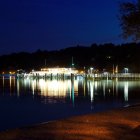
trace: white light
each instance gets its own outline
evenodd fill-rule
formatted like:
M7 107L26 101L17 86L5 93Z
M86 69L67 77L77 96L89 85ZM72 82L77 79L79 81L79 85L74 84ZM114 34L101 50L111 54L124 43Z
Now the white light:
M93 82L90 82L90 90L91 102L93 102L94 98L94 90L93 87L94 89Z
M124 100L127 101L128 101L128 82L125 82L124 85Z

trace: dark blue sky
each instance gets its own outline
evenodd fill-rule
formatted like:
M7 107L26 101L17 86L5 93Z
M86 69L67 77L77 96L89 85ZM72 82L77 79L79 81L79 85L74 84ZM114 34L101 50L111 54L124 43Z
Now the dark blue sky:
M93 43L106 43L110 42L115 43L125 43L125 41L120 38L121 30L119 24L120 24L117 16L119 13L119 4L118 0L0 0L0 54L8 54L6 53L25 51L32 52L38 49L45 50L54 50L68 47L78 45L85 45L87 46ZM127 0L120 0L123 1L129 1Z

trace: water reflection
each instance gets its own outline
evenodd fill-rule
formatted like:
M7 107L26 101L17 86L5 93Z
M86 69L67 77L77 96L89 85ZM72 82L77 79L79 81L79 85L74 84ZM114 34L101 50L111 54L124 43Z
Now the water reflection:
M129 87L128 82L124 82L124 100L127 101L128 101L128 85Z
M94 85L93 81L90 81L90 91L91 103L94 101Z
M74 90L74 80L72 80L71 83L71 96L73 107L74 105L74 101L75 97Z
M20 94L20 89L19 80L17 80L17 95L19 98Z
M7 82L9 83L9 92L11 96L16 94L18 98L19 97L23 95L32 94L33 97L37 95L43 97L42 99L46 100L47 98L52 99L51 102L53 102L54 98L56 103L56 99L67 99L72 102L72 105L75 106L75 99L77 98L90 99L89 102L93 105L94 102L100 100L105 100L118 99L128 103L128 101L132 98L135 93L136 89L140 91L140 81L118 81L118 79L114 80L103 80L97 81L91 80L87 80L81 77L76 78L78 79L68 80L55 80L35 79L16 79L15 77L11 77L8 79L2 77L1 84L3 91L3 95L6 89L8 89ZM131 88L131 92L129 91ZM137 96L139 97L138 93ZM128 97L131 96L131 98Z
M25 125L27 126L31 123L37 123L55 120L62 118L71 117L69 116L77 115L94 112L104 111L115 108L125 106L136 103L140 102L140 81L119 81L118 79L114 80L108 80L110 79L102 80L88 80L81 77L77 77L76 79L68 80L31 79L17 79L14 77L6 78L1 76L0 83L0 110L1 114L0 121L0 130L20 127Z
M57 99L62 98L60 99L68 97L71 99L74 105L74 97L77 96L78 96L78 80L70 81L72 80L64 80L66 81L61 80L57 81L59 80L53 80L37 79L17 79L17 93L18 95L22 94L19 92L24 92L31 90L33 96L38 95L44 97L55 98L59 98Z
M15 91L15 81L16 83L15 78L14 76L10 76L9 79L9 87L11 97L13 93L14 95ZM3 76L3 85L5 80Z

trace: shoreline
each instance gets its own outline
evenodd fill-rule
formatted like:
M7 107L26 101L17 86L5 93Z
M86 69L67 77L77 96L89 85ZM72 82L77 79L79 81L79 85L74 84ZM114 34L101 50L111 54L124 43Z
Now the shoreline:
M84 115L67 118L68 119L56 120L52 121L34 125L26 127L19 128L11 130L0 132L0 139L9 140L37 140L35 139L44 140L59 140L63 139L72 140L93 140L104 139L108 140L127 139L139 139L140 135L140 104L136 104L131 106L117 109L110 110L105 112L92 113Z

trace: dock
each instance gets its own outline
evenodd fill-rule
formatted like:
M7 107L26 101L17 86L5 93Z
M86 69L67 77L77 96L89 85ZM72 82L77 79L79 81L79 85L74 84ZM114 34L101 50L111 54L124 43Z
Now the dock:
M82 73L84 74L78 73L68 73L70 74L62 73L43 73L45 74L36 73L32 74L28 73L30 74L24 73L26 74L22 73L24 74L17 74L16 77L19 78L24 78L39 79L41 78L46 79L51 79L51 80L55 79L60 80L71 79L79 77L87 79L102 80L112 80L116 79L121 80L140 80L140 73L122 73L114 74L110 73L106 74L102 73L94 74L90 74Z

